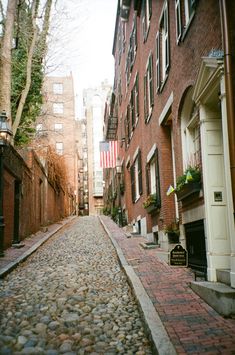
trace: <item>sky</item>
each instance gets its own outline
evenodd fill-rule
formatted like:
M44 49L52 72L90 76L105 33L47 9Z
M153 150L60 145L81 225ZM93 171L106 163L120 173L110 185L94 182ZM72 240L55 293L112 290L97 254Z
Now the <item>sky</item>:
M48 75L68 75L72 72L74 80L77 115L81 115L82 90L86 88L99 86L106 78L112 87L114 76L114 60L112 52L117 6L117 0L58 0L56 10L52 16L49 40L49 49L47 62L48 68Z

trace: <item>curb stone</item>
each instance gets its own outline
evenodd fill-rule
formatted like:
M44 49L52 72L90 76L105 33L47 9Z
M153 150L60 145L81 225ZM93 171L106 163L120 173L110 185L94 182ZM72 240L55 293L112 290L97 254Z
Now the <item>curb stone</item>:
M168 335L152 302L144 288L139 278L136 274L133 268L127 262L123 253L116 240L112 236L108 228L103 220L99 217L100 222L113 244L116 250L120 263L124 270L126 274L130 284L134 292L136 298L140 306L143 315L143 319L149 334L152 341L153 346L154 354L165 355L176 355L177 353Z

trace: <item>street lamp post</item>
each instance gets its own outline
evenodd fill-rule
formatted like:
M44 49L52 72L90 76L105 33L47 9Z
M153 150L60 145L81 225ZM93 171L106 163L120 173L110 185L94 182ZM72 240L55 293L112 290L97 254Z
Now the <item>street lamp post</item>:
M4 231L5 223L4 225L3 206L3 196L4 188L3 184L4 180L3 175L3 162L4 148L8 145L10 141L10 137L12 136L12 131L11 131L7 121L7 117L5 112L3 111L0 115L0 257L4 257Z
M118 156L116 164L116 168L118 187L118 219L118 223L121 228L122 226L122 214L121 197L121 181L122 167L121 162L119 157Z

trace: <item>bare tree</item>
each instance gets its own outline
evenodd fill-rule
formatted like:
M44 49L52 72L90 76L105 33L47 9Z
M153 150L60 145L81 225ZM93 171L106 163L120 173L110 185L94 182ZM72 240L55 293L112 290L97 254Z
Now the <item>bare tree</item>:
M11 54L13 35L14 26L14 22L17 4L17 0L8 0L7 10L6 15L4 33L3 35L0 56L0 83L1 81L0 90L0 111L5 110L7 114L9 120L12 121L11 114Z
M20 123L21 118L25 102L31 85L32 62L32 61L38 34L38 28L36 22L36 20L38 13L39 4L40 0L34 0L32 4L32 29L33 29L31 42L30 45L28 54L26 70L26 81L24 89L22 91L21 95L17 109L15 118L12 126L13 136L15 136L18 127Z
M13 125L13 137L16 133L21 121L22 114L27 96L29 92L31 84L32 70L33 58L35 51L37 45L37 51L39 55L38 56L42 63L46 55L47 47L46 41L49 29L51 8L53 0L46 0L44 11L45 10L42 28L42 30L39 37L38 34L38 27L36 21L38 15L38 11L40 3L40 0L33 0L32 7L32 36L30 45L27 59L26 74L26 81L25 86L22 91L17 109L16 114Z

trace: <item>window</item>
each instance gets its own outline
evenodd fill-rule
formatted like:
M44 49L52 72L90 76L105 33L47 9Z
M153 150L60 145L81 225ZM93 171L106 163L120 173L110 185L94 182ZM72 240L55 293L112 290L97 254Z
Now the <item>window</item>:
M146 167L146 179L147 195L152 194L156 194L156 197L158 202L158 206L159 208L161 204L160 185L159 167L158 156L158 151L156 147L149 161L147 162Z
M190 88L187 93L182 110L181 117L181 124L182 146L183 158L184 168L187 168L189 165L194 166L201 166L201 152L200 131L200 127L199 116L198 112L196 108L192 103L192 88Z
M154 104L153 87L153 58L152 53L149 57L147 65L147 67L144 79L144 108L145 122L148 122L151 116L153 104Z
M139 198L142 193L142 171L141 156L141 152L139 149L136 157L130 170L131 174L131 184L132 198L132 202L135 203Z
M43 128L42 123L40 123L36 125L36 132L39 133L43 130Z
M142 27L143 37L144 41L146 41L148 34L149 31L150 21L152 13L152 0L146 0L144 1L143 2L143 10L142 23Z
M184 121L182 122L183 134L183 145L185 160L184 164L185 166L190 165L194 166L195 165L200 165L201 157L200 136L200 130L199 117L197 113L195 113L188 122Z
M44 124L40 123L36 125L36 135L39 137L45 137L47 136L47 132L44 128L43 130L43 125Z
M166 1L164 5L160 21L159 30L157 33L156 40L156 85L157 91L161 91L166 79L167 79L167 75L170 63L169 44L169 30L168 7L168 2Z
M176 35L177 43L179 43L183 38L188 28L195 13L196 0L175 0L176 23Z
M63 142L56 142L56 153L60 155L63 155Z
M60 123L55 123L54 128L54 130L58 132L62 132L63 128L63 125Z
M134 18L132 32L130 38L130 62L131 70L132 70L134 63L136 55L137 49L137 19L136 14Z
M63 114L64 112L64 104L62 103L53 103L53 113L58 114Z
M63 84L61 83L53 83L53 93L56 94L63 94Z

